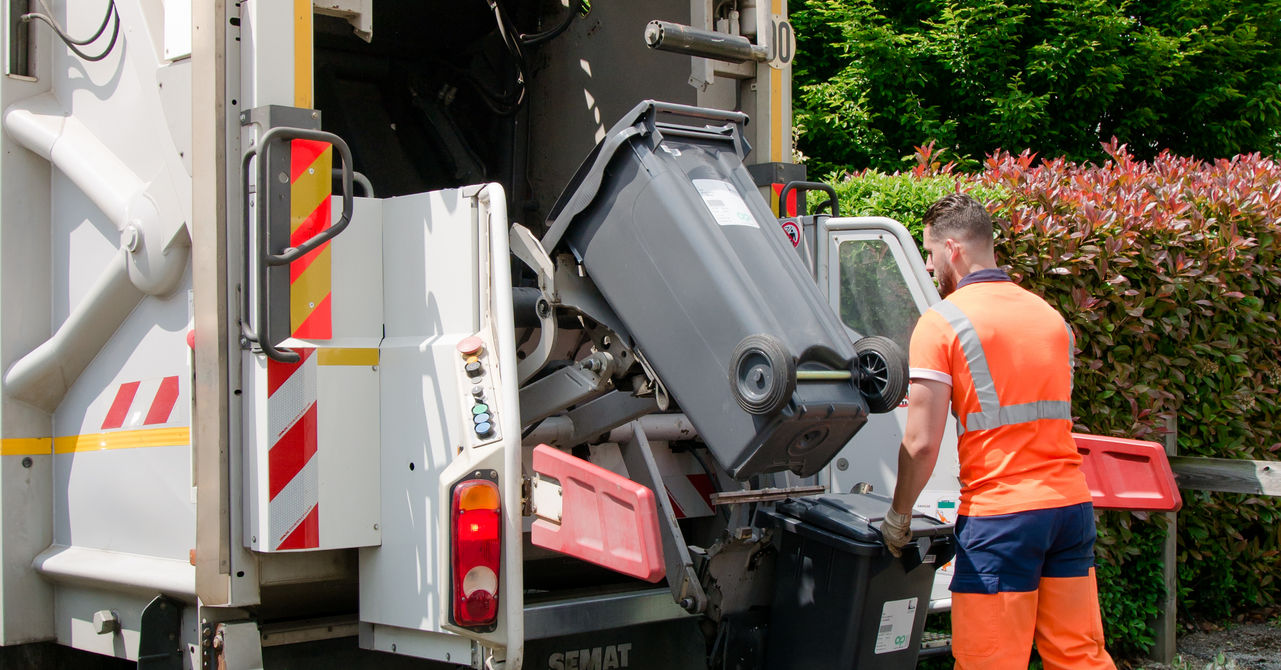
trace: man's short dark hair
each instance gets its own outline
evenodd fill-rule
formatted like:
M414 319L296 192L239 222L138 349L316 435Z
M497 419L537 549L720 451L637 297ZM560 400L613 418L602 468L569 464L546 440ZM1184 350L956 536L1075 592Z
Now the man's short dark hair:
M923 225L932 229L931 235L935 238L951 238L966 242L984 242L992 245L994 234L994 224L985 207L972 196L962 193L954 193L943 197L930 206L923 216Z

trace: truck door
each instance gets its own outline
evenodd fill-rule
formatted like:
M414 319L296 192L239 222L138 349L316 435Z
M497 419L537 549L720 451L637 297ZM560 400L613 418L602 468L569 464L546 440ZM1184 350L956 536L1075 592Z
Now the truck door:
M852 338L875 335L889 337L907 352L911 334L919 315L940 298L911 234L899 222L883 217L823 218L818 221L816 257L818 283ZM828 466L829 485L833 492L848 492L865 483L875 492L891 496L895 484L898 451L906 425L907 399L894 412L871 415L866 425ZM959 467L955 421L949 416L936 468L917 504L918 510L953 523L959 494ZM951 578L950 565L938 571L931 606L937 610L949 596L947 588Z

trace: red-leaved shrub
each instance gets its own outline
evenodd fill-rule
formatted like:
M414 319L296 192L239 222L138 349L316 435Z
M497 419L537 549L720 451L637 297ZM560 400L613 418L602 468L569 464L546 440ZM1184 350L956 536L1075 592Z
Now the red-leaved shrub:
M1001 228L997 246L998 259L1019 283L1043 296L1059 309L1077 333L1078 360L1073 405L1077 428L1085 432L1161 440L1169 425L1176 425L1179 455L1278 461L1281 457L1281 326L1277 323L1281 302L1281 164L1256 154L1210 163L1163 153L1151 162L1137 161L1115 141L1103 147L1112 159L1099 166L997 152L977 174L955 174L931 145L918 149L916 170L898 175L867 173L846 178L843 193L858 191L847 182L904 180L938 189L938 179L953 178L956 188L984 197ZM1184 507L1178 517L1180 591L1183 610L1220 618L1243 607L1281 603L1281 499L1183 490ZM1165 534L1163 518L1112 512L1101 515L1098 554L1101 593L1111 647L1125 655L1144 652L1152 642L1151 622L1161 603L1161 541ZM842 210L872 215L865 205L842 203ZM864 204L881 196L863 195Z

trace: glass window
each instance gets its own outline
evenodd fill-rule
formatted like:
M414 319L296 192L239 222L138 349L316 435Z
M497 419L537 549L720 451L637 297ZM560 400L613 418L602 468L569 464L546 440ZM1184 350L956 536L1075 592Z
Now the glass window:
M863 239L841 242L839 249L839 313L843 322L860 336L879 335L889 337L907 351L912 331L919 316L919 312L890 245L879 239Z

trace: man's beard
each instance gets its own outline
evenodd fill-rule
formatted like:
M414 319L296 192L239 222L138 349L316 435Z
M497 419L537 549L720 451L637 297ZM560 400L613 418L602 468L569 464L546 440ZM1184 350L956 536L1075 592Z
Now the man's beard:
M937 283L940 296L945 298L950 294L956 290L957 281L950 267L936 267L935 278Z

